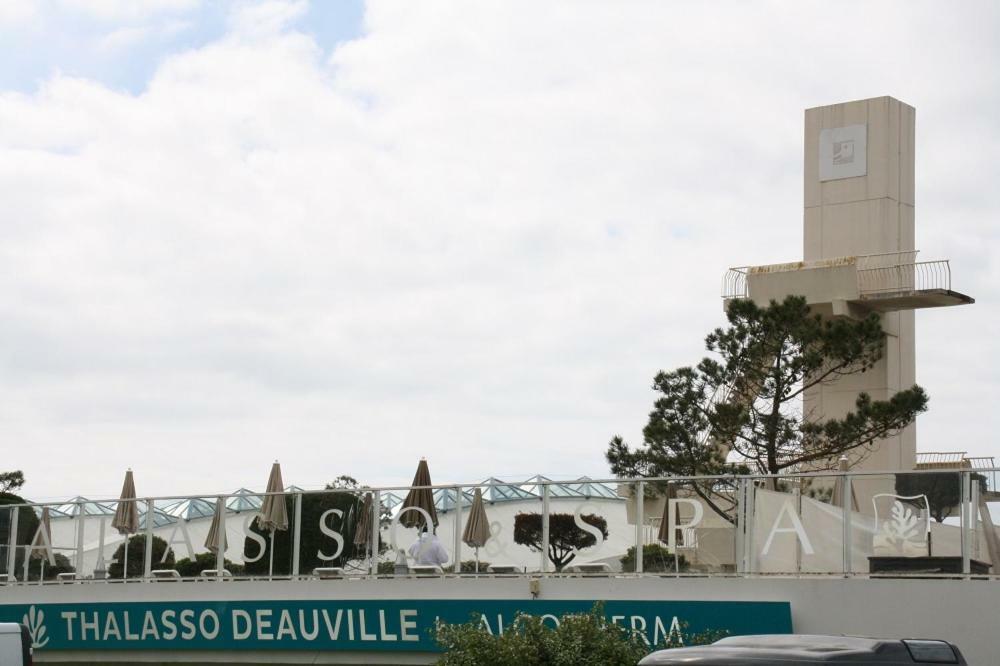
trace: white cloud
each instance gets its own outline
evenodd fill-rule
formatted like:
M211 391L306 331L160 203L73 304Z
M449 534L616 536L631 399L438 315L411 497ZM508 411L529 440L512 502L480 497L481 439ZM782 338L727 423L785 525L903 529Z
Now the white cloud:
M98 43L98 49L102 51L116 51L134 46L148 37L150 33L150 28L145 26L131 26L117 29L109 33L100 39Z
M234 6L230 16L230 25L234 34L244 37L258 37L275 35L303 16L308 8L308 3L304 0L264 0L257 2L240 1Z
M192 10L202 4L202 0L57 0L57 4L63 9L68 10L100 20L116 22L142 20L158 15L178 13Z
M166 59L142 95L119 94L92 81L56 76L33 95L0 94L0 194L6 211L0 229L0 423L13 451L6 464L26 469L29 495L116 493L124 466L136 467L141 493L222 490L263 483L271 458L282 458L287 482L314 486L346 472L370 482L407 480L419 455L429 456L436 479L469 480L492 474L603 474L603 445L616 432L636 440L653 398L648 388L655 370L697 361L704 333L721 322L718 282L726 266L796 259L801 254L801 121L807 106L889 93L918 106L918 241L927 254L953 257L957 288L980 298L976 307L919 315L919 379L932 395L932 412L919 425L922 448L982 449L998 423L986 400L1000 388L981 362L997 337L997 204L986 196L997 176L986 149L997 140L997 47L980 14L997 10L983 2L942 18L923 4L852 6L868 13L844 46L844 30L827 30L823 5L785 4L780 14L739 3L416 3L379 0L368 5L365 35L323 60L323 49L289 27L302 17L302 2L240 6L225 39ZM974 382L960 381L955 366L979 370Z
M22 25L31 21L38 17L38 4L33 0L4 0L0 5L0 28L7 28Z

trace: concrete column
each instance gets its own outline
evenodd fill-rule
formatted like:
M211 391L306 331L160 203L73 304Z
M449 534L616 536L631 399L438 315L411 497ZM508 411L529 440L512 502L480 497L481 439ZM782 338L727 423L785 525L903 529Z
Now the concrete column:
M915 109L888 96L808 109L805 113L804 218L804 260L811 261L845 256L914 251L914 169ZM871 370L807 392L804 405L807 417L819 420L837 417L852 409L858 394L863 391L878 399L885 399L915 383L914 314L912 310L883 314L883 326L888 336L883 360ZM881 470L913 470L916 460L916 427L912 425L897 436L878 442L866 460L854 469ZM862 511L870 510L872 492L885 492L888 484L867 482L861 477L854 478Z

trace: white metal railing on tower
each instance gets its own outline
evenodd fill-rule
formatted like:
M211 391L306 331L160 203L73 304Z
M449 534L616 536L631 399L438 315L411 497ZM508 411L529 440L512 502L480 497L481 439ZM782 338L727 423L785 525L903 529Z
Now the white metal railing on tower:
M951 290L951 276L949 260L941 260L921 262L907 261L907 256L915 253L897 253L897 261L887 262L873 262L861 261L868 258L858 258L858 287L860 296L932 290Z
M749 297L749 288L747 278L747 267L734 267L727 270L723 277L722 290L722 297L725 299L737 299Z

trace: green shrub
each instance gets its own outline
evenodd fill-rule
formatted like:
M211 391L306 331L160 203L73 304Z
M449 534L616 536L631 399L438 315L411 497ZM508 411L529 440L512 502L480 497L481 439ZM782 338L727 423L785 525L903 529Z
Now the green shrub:
M146 534L135 534L128 539L128 549L127 578L142 578L144 573ZM174 554L164 539L154 535L152 539L152 556L151 560L153 569L169 569L174 568ZM112 558L113 562L108 568L108 578L113 579L122 579L125 544L124 540L114 552ZM163 558L166 551L166 559Z
M42 573L42 564L44 560L44 580L54 580L61 573L71 573L75 571L68 557L62 553L54 552L52 557L55 561L55 565L50 564L47 558L34 557L29 560L29 569L28 580L35 581L39 580Z
M19 546L25 546L30 543L38 528L40 522L32 507L20 507L17 511L18 522L16 539L15 543ZM2 556L0 560L0 572L7 573L7 547L10 542L10 531L14 508L0 508L0 541ZM0 507L13 504L21 504L27 502L22 497L6 492L0 492ZM14 575L20 580L23 576L24 548L18 548L15 557Z
M204 552L196 555L194 559L188 558L187 557L177 561L174 567L182 577L196 577L200 575L202 571L216 569L217 561L216 555L210 552ZM244 574L244 567L225 558L223 567L235 576L240 576Z
M477 573L477 563L475 559L461 561L460 571L463 573ZM480 560L478 564L478 572L485 573L490 565L490 562Z
M658 544L645 544L643 548L643 572L663 572L686 571L688 564L684 556L680 555L678 561L679 566L675 568L674 555L666 548ZM635 572L635 546L628 548L625 556L620 559L623 572Z
M602 603L597 603L588 613L564 616L555 629L538 617L521 614L503 634L494 635L482 626L480 618L475 618L468 623L459 625L438 624L435 631L435 640L444 653L436 663L440 666L507 666L515 663L521 666L632 666L654 649L679 646L679 641L650 647L642 635L617 624L606 621ZM710 631L699 634L684 634L683 645L697 645L712 642L723 636L724 632Z

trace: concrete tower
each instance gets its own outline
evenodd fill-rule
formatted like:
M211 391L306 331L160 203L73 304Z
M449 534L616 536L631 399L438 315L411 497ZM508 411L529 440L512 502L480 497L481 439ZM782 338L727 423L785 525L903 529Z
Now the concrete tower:
M804 161L804 245L802 262L730 269L724 284L724 298L751 298L762 305L790 294L804 295L814 311L830 317L864 317L873 311L880 314L887 335L883 358L874 369L808 391L803 402L806 418L820 421L841 416L852 409L860 391L882 400L915 384L915 348L914 309L971 303L973 299L951 290L948 261L917 262L914 229L914 164L915 108L888 96L808 109L805 113ZM916 461L916 432L913 424L898 435L878 442L873 453L854 469L894 471L914 469ZM859 495L870 496L873 487Z
M912 264L915 259L914 212L914 167L915 109L893 98L883 97L808 109L805 114L804 213L804 261L811 262L840 257L871 255L875 265L895 264L900 259ZM912 308L886 312L881 316L887 337L884 357L873 370L806 392L804 411L821 419L841 416L852 409L858 393L864 391L880 401L915 384L915 317ZM914 423L898 435L883 441L861 465L871 470L910 470L916 466L916 427Z

